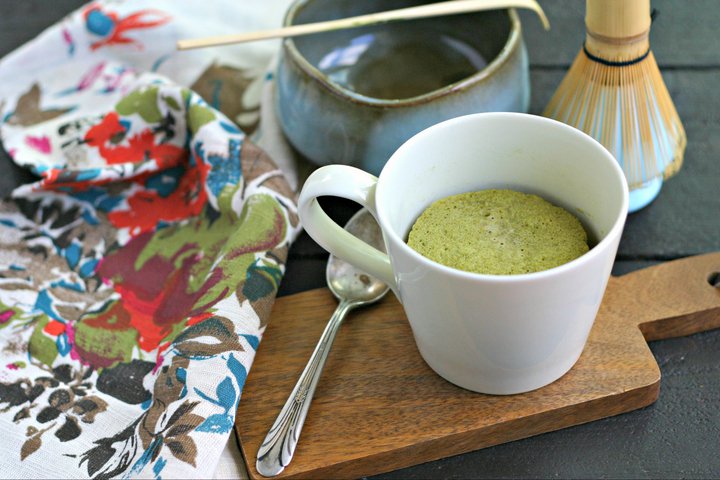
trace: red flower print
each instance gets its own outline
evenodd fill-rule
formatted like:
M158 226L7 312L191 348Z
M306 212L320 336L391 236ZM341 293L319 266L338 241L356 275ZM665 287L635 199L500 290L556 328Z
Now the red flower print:
M137 163L149 159L154 160L159 168L165 168L176 165L186 158L187 153L183 148L170 144L155 144L155 134L149 129L129 138L125 143L126 129L120 122L120 118L117 112L109 112L100 123L89 129L84 138L85 143L91 147L96 147L102 157L109 165L123 163Z

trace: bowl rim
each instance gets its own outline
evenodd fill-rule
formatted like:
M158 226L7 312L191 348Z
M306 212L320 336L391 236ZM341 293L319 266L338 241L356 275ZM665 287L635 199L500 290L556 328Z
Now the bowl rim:
M329 80L327 76L309 62L299 51L292 38L283 39L282 47L291 62L301 69L309 78L334 95L350 102L368 106L385 108L402 107L426 103L458 91L466 90L472 86L487 80L507 62L510 57L521 45L521 38L522 28L519 16L515 8L503 9L507 11L510 21L510 31L504 45L498 54L484 68L461 80L420 95L399 99L384 99L367 96L341 86ZM294 0L284 16L283 25L290 26L300 8L312 0Z

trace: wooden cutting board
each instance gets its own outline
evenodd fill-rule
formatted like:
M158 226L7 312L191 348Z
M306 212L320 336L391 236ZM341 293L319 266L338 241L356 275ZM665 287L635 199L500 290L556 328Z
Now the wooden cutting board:
M402 308L392 293L378 305L352 313L339 333L314 397L293 461L277 478L354 478L393 470L627 412L653 403L659 394L660 371L646 341L680 336L720 327L720 289L715 287L720 271L720 252L665 263L610 280L603 302L582 356L570 372L553 384L529 393L509 396L480 395L455 386L433 373L419 355ZM278 299L242 395L236 426L250 478L262 478L255 469L257 450L293 387L337 303L327 289L320 289Z

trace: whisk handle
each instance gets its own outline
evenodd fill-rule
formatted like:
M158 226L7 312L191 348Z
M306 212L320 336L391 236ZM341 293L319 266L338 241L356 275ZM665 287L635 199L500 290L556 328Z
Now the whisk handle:
M648 54L649 48L649 33L651 22L650 0L586 0L586 34L585 48L587 53L601 59L617 61L631 61Z

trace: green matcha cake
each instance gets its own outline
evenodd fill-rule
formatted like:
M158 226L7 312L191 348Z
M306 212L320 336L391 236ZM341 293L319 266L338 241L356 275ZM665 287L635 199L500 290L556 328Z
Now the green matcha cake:
M438 200L428 207L415 222L409 234L408 245L426 257L444 265L470 272L501 275L523 274L549 269L571 261L588 251L587 234L579 220L566 210L550 203L539 196L508 190L493 189L460 194Z

